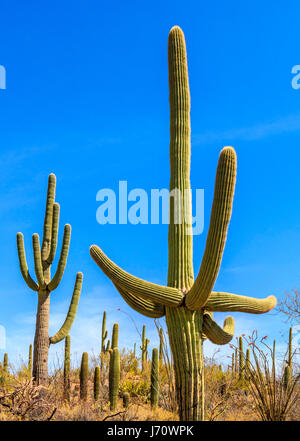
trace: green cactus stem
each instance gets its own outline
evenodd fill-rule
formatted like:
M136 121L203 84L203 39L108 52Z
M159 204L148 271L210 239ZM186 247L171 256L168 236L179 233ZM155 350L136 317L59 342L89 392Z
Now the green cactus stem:
M49 175L43 234L42 243L40 247L40 240L38 234L33 234L32 239L35 271L37 282L33 280L29 273L26 259L23 234L19 232L17 235L17 248L21 273L28 287L38 293L38 302L34 343L33 364L33 378L38 385L46 382L48 377L48 353L50 344L55 344L64 339L69 332L73 323L76 313L81 290L83 276L81 272L77 274L73 293L70 305L65 321L59 331L53 336L49 338L49 326L50 296L51 292L57 288L62 278L66 265L69 248L71 233L71 227L69 224L65 225L61 251L56 272L51 279L51 267L55 257L57 246L58 231L60 206L55 200L56 178L54 174Z
M245 368L246 374L249 370L251 365L250 354L250 350L251 349L247 348L246 353Z
M68 334L65 338L65 342L64 363L64 398L66 401L70 401L70 388L71 390L70 377L71 372L70 365L70 356L71 338Z
M3 366L3 371L4 373L8 373L8 354L6 353L4 353Z
M101 348L101 352L104 353L106 352L106 348L105 341L108 335L108 331L106 329L106 312L105 310L103 314L102 325L102 339Z
M158 352L157 348L153 348L152 354L151 369L151 407L154 411L156 409L158 405L159 389L159 367Z
M80 371L80 399L84 401L86 401L88 396L88 378L89 372L88 357L88 353L84 352L82 355Z
M239 378L242 379L244 375L244 360L243 343L243 338L241 337L239 337Z
M141 364L142 362L142 372L144 369L146 364L147 358L147 354L149 341L150 340L146 339L146 327L144 324L142 331L142 343L140 347L140 348L142 352L142 359Z
M112 351L110 359L109 370L109 390L110 410L114 412L117 406L117 402L119 389L120 375L120 353L118 348L114 348Z
M284 389L287 390L289 386L291 379L291 369L289 365L287 365L284 370L284 377L283 381Z
M28 365L28 372L31 377L32 373L32 344L30 344L29 347Z
M98 366L95 367L94 376L94 400L97 401L99 400L100 392L100 367Z
M123 395L123 406L126 410L128 408L129 404L130 396L128 392L124 392Z
M118 323L114 323L113 327L112 336L112 346L111 344L112 349L117 348L118 346L118 341L119 329L119 325Z
M289 336L288 353L288 364L292 373L292 359L293 355L292 342L293 337L292 332L292 327L290 327L289 332Z
M168 42L170 122L170 166L169 255L167 286L160 285L143 280L126 272L109 259L97 245L90 246L90 255L104 273L109 277L124 300L136 311L148 317L157 318L165 316L174 364L177 400L180 421L204 420L204 376L203 341L204 337L211 338L218 344L225 344L233 335L233 318L228 318L223 329L217 326L209 312L220 311L234 311L258 314L271 310L276 304L276 298L271 296L266 299L255 299L230 293L212 291L220 268L231 215L235 184L237 163L235 150L231 147L224 147L220 154L217 168L214 194L206 244L198 275L194 281L193 257L192 212L191 200L190 171L191 144L190 139L190 97L188 76L186 46L183 32L177 25L170 30Z

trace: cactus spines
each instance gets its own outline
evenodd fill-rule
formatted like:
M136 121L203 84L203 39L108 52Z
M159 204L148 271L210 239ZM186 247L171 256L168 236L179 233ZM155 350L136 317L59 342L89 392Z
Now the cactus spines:
M30 344L29 347L28 365L28 372L31 377L32 373L32 344Z
M118 346L118 339L119 331L119 327L118 323L114 323L113 327L112 336L112 340L111 345L112 349L117 348Z
M106 311L103 312L102 327L102 337L101 348L101 352L104 353L106 352L106 348L105 341L107 337L108 333L108 331L106 329Z
M88 359L88 353L84 352L82 355L80 371L80 399L84 401L86 401L88 396L88 376L89 372Z
M244 360L243 343L243 338L241 337L239 337L239 378L242 379L244 375Z
M110 406L110 410L112 411L116 410L119 387L120 377L120 353L118 348L114 348L112 351L110 358L109 369L109 394Z
M94 399L96 402L99 398L100 392L100 367L98 366L95 367L94 376Z
M70 400L70 386L71 388L70 379L70 354L71 338L68 334L65 338L65 342L64 363L64 399L68 401Z
M158 405L159 387L159 373L158 352L157 348L153 348L152 354L151 369L151 407L154 411L156 409Z
M130 396L128 392L124 392L123 395L123 406L125 409L128 408L129 404Z
M90 246L90 253L95 262L110 279L125 301L135 310L148 317L157 318L166 316L170 346L174 361L177 397L180 421L204 420L204 365L202 347L204 331L204 326L211 330L211 335L214 340L216 334L223 336L215 341L219 344L228 341L229 337L223 338L225 334L232 334L233 320L229 319L230 333L225 328L223 333L203 315L210 311L235 311L259 314L267 312L275 306L276 300L274 295L262 300L229 293L212 291L221 264L232 208L237 167L236 154L232 147L224 147L220 154L216 174L215 189L210 221L204 254L198 275L194 282L193 261L193 246L190 180L190 100L185 39L181 29L176 25L170 30L168 42L170 122L170 184L169 261L167 286L150 283L127 273L108 258L97 245Z
M69 224L65 225L61 252L56 272L51 280L51 267L55 257L57 245L59 214L60 209L59 205L55 200L56 178L54 174L50 174L48 180L48 186L42 243L40 247L40 240L38 234L33 234L32 239L35 271L37 282L33 280L29 273L26 259L23 234L19 232L17 235L17 248L21 273L28 287L38 293L38 300L33 360L33 378L37 384L43 383L47 380L48 374L48 358L49 344L54 344L64 339L69 332L73 323L76 313L81 290L83 276L81 272L77 274L75 285L69 309L64 323L59 331L53 336L49 338L49 327L50 293L59 285L65 269L69 248L71 232L71 227Z
M4 373L7 373L8 371L8 354L6 353L4 353L3 365L3 369Z
M159 347L159 361L161 365L163 363L163 359L164 343L164 339L163 330L164 329L160 328L159 333L159 338L160 342Z

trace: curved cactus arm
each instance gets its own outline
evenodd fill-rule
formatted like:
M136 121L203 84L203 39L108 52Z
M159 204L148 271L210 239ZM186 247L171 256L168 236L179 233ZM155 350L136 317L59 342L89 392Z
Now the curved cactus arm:
M216 175L215 189L210 221L205 250L199 272L194 284L186 296L186 306L192 310L198 310L204 306L212 290L220 268L227 235L227 232L231 216L236 177L236 166L237 168L236 153L232 147L225 147L220 154Z
M250 297L223 292L212 292L204 308L211 311L217 311L228 312L233 311L249 313L260 314L268 312L275 307L277 302L276 297L272 296L262 299L258 299Z
M56 177L52 172L48 178L48 185L47 194L46 207L43 232L42 248L41 246L42 261L46 261L50 251L51 243L52 226L53 218L53 206L55 199L56 181Z
M53 205L53 218L52 225L51 242L51 246L48 258L47 259L47 264L50 265L52 264L55 257L57 246L58 230L59 224L59 220L60 208L59 204L55 202Z
M90 248L90 254L93 259L102 270L111 280L114 283L120 288L131 293L132 295L139 296L148 300L173 307L179 305L183 299L183 294L179 289L163 286L148 282L131 275L123 270L115 264L104 254L100 248L93 244Z
M27 265L25 249L24 244L24 239L23 235L20 231L18 234L17 232L17 247L19 262L21 273L23 277L24 280L28 286L30 288L35 291L38 291L39 288L37 284L31 277L28 270L28 265Z
M233 337L235 324L234 320L230 315L224 320L223 329L215 322L209 314L205 313L203 317L203 331L209 340L213 343L219 345L223 345L229 343Z
M33 251L34 257L35 271L38 282L40 288L42 288L45 286L45 282L43 273L43 269L41 256L41 252L39 238L39 236L36 232L32 237Z
M64 231L62 247L60 256L56 272L53 278L49 284L48 287L50 291L52 291L56 289L60 282L64 272L67 261L67 260L69 249L71 233L71 226L67 223L64 228Z
M121 295L125 302L136 311L147 317L152 318L162 318L165 314L165 308L163 305L155 303L151 301L140 298L119 287L118 285L114 284L116 288Z
M64 323L60 329L54 336L50 337L50 344L55 344L61 341L67 336L70 331L76 315L79 300L82 286L83 275L80 271L79 273L77 273L75 285L70 305L66 318Z

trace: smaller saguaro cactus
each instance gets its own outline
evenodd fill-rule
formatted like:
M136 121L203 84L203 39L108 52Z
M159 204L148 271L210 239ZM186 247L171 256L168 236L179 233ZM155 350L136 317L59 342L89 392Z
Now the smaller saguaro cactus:
M284 388L287 389L291 380L291 369L289 365L287 365L284 370L284 378L283 380Z
M145 365L147 358L147 353L149 341L149 339L146 339L146 327L144 324L142 332L142 344L140 347L140 348L142 352L142 370L144 370Z
M151 407L154 411L156 409L158 405L159 389L159 367L158 352L157 348L153 348L152 354L151 371Z
M85 401L87 400L88 392L88 376L89 372L88 361L88 354L89 353L85 352L82 355L81 365L80 372L80 399Z
M117 348L118 346L118 341L119 329L119 325L118 323L114 323L113 327L112 336L112 341L111 345L112 349Z
M27 367L29 375L31 376L32 374L32 344L30 344L29 347L29 352L28 363L28 367Z
M102 334L101 351L103 353L105 353L107 349L106 350L106 346L105 341L108 335L108 331L106 329L106 311L103 312L102 327Z
M134 358L136 358L136 343L134 343L133 354Z
M163 358L164 342L163 329L161 328L160 327L159 334L160 343L159 348L159 361L161 365L163 362Z
M70 400L70 389L71 385L70 384L70 356L71 338L68 334L65 338L65 343L64 364L64 399L68 401Z
M244 375L244 360L243 343L243 338L241 337L239 337L239 378L242 379Z
M292 326L289 330L289 336L288 353L288 366L290 367L291 373L292 371L292 355L293 357L292 348L292 341L293 337L292 332Z
M117 401L119 389L120 375L120 353L118 348L114 348L112 351L110 358L109 369L109 390L110 410L114 412L117 406Z
M98 366L95 367L94 376L94 400L97 401L98 401L100 393L100 367Z
M235 359L234 366L234 375L237 376L239 368L238 359L238 350L239 349L235 348L235 351L234 355Z
M4 354L3 365L3 369L4 373L7 373L8 371L8 354L6 353Z
M124 408L128 408L129 404L130 396L128 392L124 392L123 395L123 406Z

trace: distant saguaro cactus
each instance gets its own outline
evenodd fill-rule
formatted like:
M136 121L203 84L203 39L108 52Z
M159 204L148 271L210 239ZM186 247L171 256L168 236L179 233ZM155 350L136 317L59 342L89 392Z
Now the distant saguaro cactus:
M153 348L152 354L151 371L151 405L152 409L156 409L158 405L159 389L159 365L158 352L157 348Z
M142 343L140 347L140 348L142 352L142 370L144 370L145 364L147 360L147 354L149 341L150 340L146 339L146 327L147 326L143 325L142 334Z
M216 176L215 191L205 249L198 275L194 281L193 258L193 234L190 177L191 134L190 125L190 99L185 38L181 29L177 25L171 29L168 40L170 124L170 151L169 236L169 262L167 286L163 286L140 279L123 270L108 258L97 245L90 246L90 253L95 262L110 279L125 301L135 310L148 317L155 318L166 316L170 345L174 362L177 398L180 421L204 420L204 381L203 334L215 344L227 344L232 338L234 331L234 321L232 317L227 317L222 328L212 319L211 312L216 311L228 312L235 311L259 314L267 312L275 306L276 298L271 296L266 299L256 299L225 292L214 292L213 288L220 268L231 215L235 185L237 163L235 150L231 147L225 147L220 153Z
M71 386L70 381L70 356L71 338L68 334L65 338L65 342L64 363L64 399L68 401L70 400L70 390Z
M243 338L241 337L239 337L239 378L242 379L244 375L244 360L243 343Z
M103 312L102 327L102 334L101 351L103 353L107 352L106 351L105 341L107 337L108 333L108 331L106 329L106 311Z
M98 366L95 367L94 376L94 400L97 401L98 401L100 393L100 367Z
M288 352L288 366L290 367L291 373L293 368L292 364L293 350L292 345L293 333L292 335L293 330L291 326L289 330L289 335Z
M89 372L88 359L88 354L89 353L85 352L82 355L81 365L80 372L80 399L84 401L86 401L88 396L88 376Z
M50 300L50 293L57 288L62 278L66 265L69 248L71 233L71 226L68 224L65 225L61 252L56 272L51 280L50 270L55 257L57 245L60 205L55 201L56 178L54 174L49 175L42 245L40 248L39 234L33 234L32 238L35 269L37 284L31 277L29 273L26 259L23 234L19 232L17 235L17 248L21 273L28 287L38 293L38 302L34 343L33 372L33 378L37 384L43 383L47 380L48 374L48 353L50 344L55 344L64 339L69 332L73 323L76 313L81 290L83 276L82 273L77 273L75 285L71 302L65 321L59 331L53 336L49 338L49 322Z
M7 373L8 371L8 354L6 353L4 353L3 365L3 369L4 373Z
M283 379L284 388L287 389L290 383L291 379L291 369L289 365L287 365L284 370L284 381Z
M31 377L32 373L32 344L29 345L29 350L28 365L28 372Z
M120 375L120 354L119 349L115 347L112 351L110 358L109 369L109 394L110 406L110 410L113 411L116 409L119 389Z
M113 327L112 336L112 341L111 345L112 349L117 348L118 346L118 341L119 329L119 325L118 323L114 323Z

